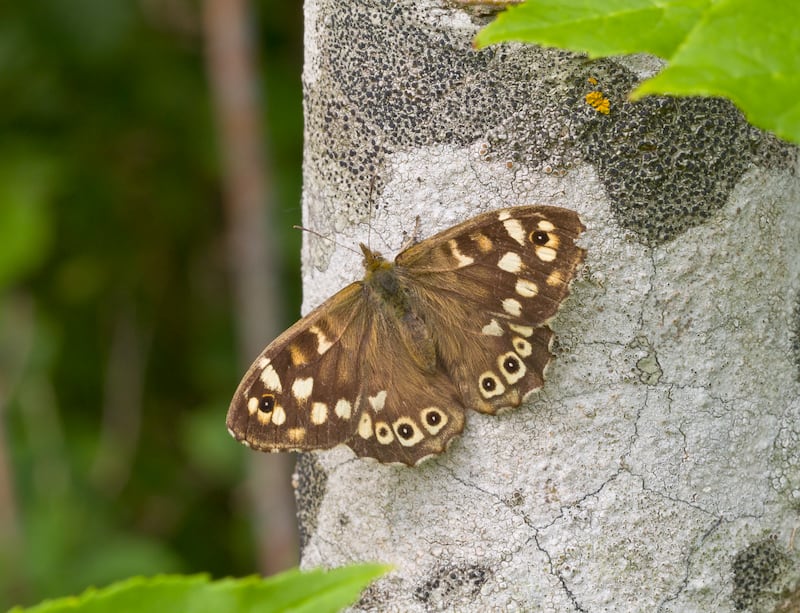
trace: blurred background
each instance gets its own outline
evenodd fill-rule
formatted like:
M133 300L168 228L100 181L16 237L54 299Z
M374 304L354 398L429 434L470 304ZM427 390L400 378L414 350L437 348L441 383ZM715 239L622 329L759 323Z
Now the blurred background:
M264 488L269 502L276 474L253 468L255 453L234 442L225 431L225 414L236 385L258 350L299 313L299 233L290 227L300 221L302 3L273 0L38 0L3 3L0 9L0 609L67 594L136 574L209 572L216 577L273 571L297 559L290 527L282 529L283 551L269 551L269 539L255 537L254 514L269 513L269 504L259 508L250 492ZM277 490L288 488L287 463L277 466Z

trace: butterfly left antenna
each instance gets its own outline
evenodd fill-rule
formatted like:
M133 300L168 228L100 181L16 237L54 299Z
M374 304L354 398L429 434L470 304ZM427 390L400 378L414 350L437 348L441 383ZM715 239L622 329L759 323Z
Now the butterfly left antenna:
M312 229L303 226L297 225L292 225L293 229L299 230L313 235L324 240L330 241L330 242L339 247L343 248L356 254L360 256L363 254L359 251L358 251L347 245L340 243L332 238Z

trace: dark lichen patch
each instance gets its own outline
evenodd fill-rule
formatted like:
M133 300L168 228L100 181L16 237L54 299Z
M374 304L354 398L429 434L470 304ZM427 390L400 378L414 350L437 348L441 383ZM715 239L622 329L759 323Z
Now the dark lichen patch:
M767 538L751 544L736 555L732 564L733 576L733 586L732 597L735 609L739 611L750 611L773 610L786 586L787 575L792 566L790 556L778 547L774 538Z
M492 575L491 569L485 565L477 564L455 566L457 565L442 566L435 569L428 580L414 590L415 599L425 604L427 608L432 608L436 610L445 610L457 608L473 601L475 597Z
M679 236L687 229L703 223L726 204L732 190L747 169L760 161L785 167L793 156L789 147L749 125L741 113L728 101L716 98L681 98L649 97L635 103L623 102L614 108L612 121L596 121L588 125L579 139L587 160L597 168L618 221L637 235L644 244L653 245L667 242Z
M293 484L297 506L298 529L300 540L300 548L302 552L317 527L317 517L322 499L327 489L327 474L313 453L304 453L299 455L293 476Z

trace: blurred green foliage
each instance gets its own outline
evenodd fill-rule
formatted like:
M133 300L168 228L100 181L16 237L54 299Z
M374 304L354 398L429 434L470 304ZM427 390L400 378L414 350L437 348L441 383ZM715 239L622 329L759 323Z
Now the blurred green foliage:
M217 143L204 62L199 3L188 0L38 0L4 3L0 12L0 409L2 449L10 459L12 499L0 499L8 520L0 529L0 611L13 604L28 604L135 574L211 572L215 576L253 573L255 554L244 504L230 494L241 480L245 449L231 442L223 426L228 403L241 374L236 351ZM300 218L302 3L263 0L252 3L264 98L264 141L275 161L276 220L285 233L287 313L297 313L299 298L299 233L289 229ZM133 407L128 413L115 414L109 406Z

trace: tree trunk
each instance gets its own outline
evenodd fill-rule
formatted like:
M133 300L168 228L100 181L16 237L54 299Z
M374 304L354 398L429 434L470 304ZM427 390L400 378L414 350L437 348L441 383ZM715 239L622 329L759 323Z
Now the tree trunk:
M392 257L420 218L421 238L489 209L536 203L574 208L588 227L581 244L588 249L585 267L555 321L556 353L543 390L522 408L497 417L469 412L463 436L444 455L412 469L356 460L348 448L301 456L297 474L304 567L335 566L366 560L392 563L396 571L369 589L357 610L692 611L772 610L800 576L800 557L791 544L800 521L800 197L796 150L752 128L732 105L722 100L653 98L631 104L625 97L638 80L658 70L658 62L646 56L594 62L562 51L515 45L474 51L470 42L486 18L438 2L306 0L305 84L306 124L304 224L339 244L306 234L306 311L359 275L360 256L343 248L364 242Z

